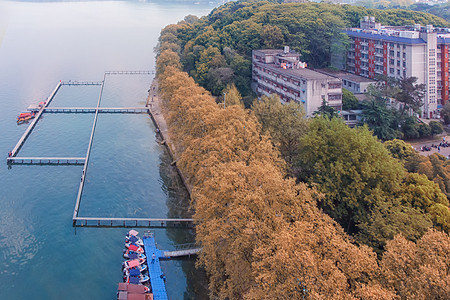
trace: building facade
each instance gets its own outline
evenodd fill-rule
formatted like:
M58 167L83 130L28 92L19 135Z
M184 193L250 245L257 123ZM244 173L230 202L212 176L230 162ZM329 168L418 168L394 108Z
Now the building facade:
M329 106L341 111L342 103L342 88L341 79L305 68L306 64L300 61L300 54L293 53L289 51L288 46L283 50L274 49L258 50L253 50L252 55L252 85L255 92L259 95L264 95L277 94L283 103L294 101L303 104L307 115L310 116L322 105L324 99Z
M417 24L413 26L382 26L373 18L365 17L360 23L360 28L352 28L345 30L351 41L346 60L346 71L369 78L376 78L378 74L397 78L412 77L418 77L417 83L423 83L426 87L426 92L423 100L422 117L429 118L439 118L439 110L449 99L449 60L450 28L434 28L431 24L424 27Z

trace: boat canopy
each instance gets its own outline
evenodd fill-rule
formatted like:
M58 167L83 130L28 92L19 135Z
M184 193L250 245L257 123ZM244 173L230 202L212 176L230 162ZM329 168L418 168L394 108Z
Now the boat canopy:
M136 251L140 248L139 247L133 244L131 244L128 249L131 251Z
M140 271L139 270L135 268L131 268L130 270L129 268L129 272L130 276L138 276L140 275Z
M127 300L128 299L129 300L147 300L146 295L140 294L130 294L129 292Z
M131 238L129 239L132 243L136 243L138 240L139 239L135 236L131 236Z
M138 258L138 254L134 252L131 252L128 254L130 260L131 259L137 259Z
M140 294L130 294L129 292L127 300L128 299L129 300L147 300L146 295Z
M139 278L135 277L129 277L129 283L138 284L139 284Z
M128 291L129 293L138 294L142 294L146 293L147 289L149 289L142 285L129 284L128 287Z
M133 236L136 236L140 233L139 232L135 230L131 230L130 229L129 234Z
M138 259L133 259L135 260L131 260L127 262L127 264L129 268L133 268L139 266L140 263Z

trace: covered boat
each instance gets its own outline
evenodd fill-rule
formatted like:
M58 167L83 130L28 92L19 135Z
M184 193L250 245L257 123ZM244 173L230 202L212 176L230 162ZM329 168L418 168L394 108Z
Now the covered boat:
M148 282L150 279L151 278L147 275L143 275L141 274L137 276L124 276L124 281L125 283L142 284Z
M149 291L151 290L147 287L142 285L132 284L123 283L119 283L118 286L118 291L127 291L128 293L137 294L143 294L151 292Z
M144 245L142 239L136 236L129 236L131 237L126 237L126 243L131 243L141 247L145 246Z
M146 271L147 269L147 265L145 264L140 265L138 260L134 260L137 261L137 266L134 262L134 264L131 268L126 262L123 264L123 270L124 272L129 269L136 268L142 273Z
M144 253L144 249L143 248L132 243L125 243L125 247L131 251L137 252L140 253Z
M131 230L126 234L126 238L130 238L132 236L136 236L140 233L139 232L135 230Z
M142 253L138 253L128 250L123 253L124 258L133 259L146 259L146 256Z

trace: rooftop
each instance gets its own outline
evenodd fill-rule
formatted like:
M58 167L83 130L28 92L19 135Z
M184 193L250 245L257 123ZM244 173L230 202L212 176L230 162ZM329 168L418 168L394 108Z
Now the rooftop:
M296 77L300 77L305 79L324 80L331 80L338 79L338 78L328 75L309 69L305 68L293 69L283 69L279 67L274 64L267 64L259 62L255 63L260 66L286 75L290 75Z
M371 79L347 72L327 69L318 69L317 71L342 79L345 79L350 81L359 83L364 82L375 83L376 81Z

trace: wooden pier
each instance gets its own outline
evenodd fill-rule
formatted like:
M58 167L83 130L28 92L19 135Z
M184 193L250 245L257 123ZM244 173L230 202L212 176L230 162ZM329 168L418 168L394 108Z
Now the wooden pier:
M45 113L96 113L98 110L98 113L148 113L148 107L101 107L103 108L97 107L49 107L45 108Z
M82 174L72 218L74 227L133 227L156 228L194 228L194 220L189 218L126 218L104 217L82 217L78 216L91 151L99 113L147 113L153 118L149 106L143 107L100 107L105 81L107 75L141 75L154 74L154 71L109 71L104 73L103 80L96 82L60 81L46 101L42 108L31 106L28 109L36 111L36 115L27 128L11 152L7 160L7 164L42 165L83 165ZM88 146L85 157L21 157L17 155L24 143L35 127L40 118L44 112L47 113L93 113L95 114ZM101 86L96 107L48 107L62 85L99 85ZM199 248L193 249L180 249L173 251L167 251L163 257L174 257L198 254Z
M190 244L185 244L175 245L175 250L169 251L161 250L162 256L161 258L168 259L170 259L176 257L182 257L196 255L201 251L201 247L199 247L199 245L195 243L188 243Z
M85 179L86 174L92 145L93 140L96 126L98 118L99 109L101 101L104 85L106 74L104 74L104 76L101 87L99 95L93 123L90 137L86 155L84 164L81 177L81 181L80 183L73 215L73 223L75 226L76 220L75 220L78 216L79 208L84 187Z
M34 128L41 116L44 111L44 109L40 109L42 110L39 110L35 117L30 124L11 152L11 154L9 158L15 157L22 146ZM48 98L44 106L44 108L48 106L61 86L61 82L59 82L51 94Z
M86 162L84 157L8 157L7 159L9 163L14 164L26 164L55 165L82 165Z
M153 71L106 71L105 74L108 75L146 75L155 74L155 72Z
M73 227L113 227L146 228L193 228L194 224L193 219L161 218L118 218L110 217L112 218L104 217L81 217L75 216L73 219Z
M83 82L75 81L61 81L61 85L74 86L83 86L102 85L102 82L100 81L81 81Z

